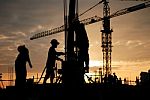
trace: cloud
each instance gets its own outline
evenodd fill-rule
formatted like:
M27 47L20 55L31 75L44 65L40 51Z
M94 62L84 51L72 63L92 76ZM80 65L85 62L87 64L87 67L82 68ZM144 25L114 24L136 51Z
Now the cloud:
M138 46L142 46L144 43L142 41L138 40L128 40L125 45L129 47L130 48L134 48Z
M13 32L11 33L17 36L20 35L24 37L28 36L27 35L26 33L22 32Z
M4 40L9 38L9 37L2 34L0 34L0 40Z
M11 0L7 1L1 0L0 3L0 21L1 21L0 26L3 26L3 30L8 29L12 31L19 31L30 32L27 30L30 30L36 26L39 25L49 24L53 22L55 22L50 18L55 18L57 19L56 15L60 16L61 13L59 13L63 6L63 4L61 5L62 4L57 2L60 0L43 0L41 3L41 0L13 0L13 3ZM58 6L59 7L55 7L56 3Z
M113 43L114 48L115 47L119 47L123 46L129 48L129 49L133 49L141 47L145 47L145 46L148 41L149 40L144 41L138 40L119 40Z

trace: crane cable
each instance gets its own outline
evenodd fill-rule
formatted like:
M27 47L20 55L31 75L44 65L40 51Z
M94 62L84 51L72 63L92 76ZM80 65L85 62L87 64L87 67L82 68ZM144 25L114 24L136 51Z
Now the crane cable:
M83 15L97 6L103 2L105 0L103 0L99 2L85 11L78 16L78 17Z
M77 3L76 11L77 9L76 15L72 22L73 24L73 22L78 20L80 16L84 15L86 13L94 8L103 2L105 1L103 0L99 2L85 11L82 13L78 15L78 0Z

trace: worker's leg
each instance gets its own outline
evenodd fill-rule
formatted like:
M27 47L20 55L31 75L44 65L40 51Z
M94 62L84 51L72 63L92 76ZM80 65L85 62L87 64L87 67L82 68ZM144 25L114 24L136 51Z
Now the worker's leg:
M50 76L50 83L53 83L55 76L54 72L52 72Z
M84 56L85 66L85 72L88 73L89 71L89 57L88 50L85 50Z
M50 74L46 72L46 74L44 78L43 84L45 84L50 75Z

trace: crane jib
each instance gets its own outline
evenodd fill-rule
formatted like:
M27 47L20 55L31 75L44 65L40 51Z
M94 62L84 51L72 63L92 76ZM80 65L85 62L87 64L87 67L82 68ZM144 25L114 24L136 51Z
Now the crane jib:
M150 7L150 1L134 6L120 10L110 15L110 18L116 17L122 15L132 12L136 11L141 9ZM63 24L62 26L49 30L42 32L36 34L31 37L30 40L36 39L42 37L51 35L56 33L63 32L65 30L65 26ZM103 20L103 18L95 16L93 17L92 17L79 21L85 25L88 25L93 23L98 22Z
M150 6L150 2L145 2L147 3L144 3L131 7L126 10L130 12L134 11L145 8Z

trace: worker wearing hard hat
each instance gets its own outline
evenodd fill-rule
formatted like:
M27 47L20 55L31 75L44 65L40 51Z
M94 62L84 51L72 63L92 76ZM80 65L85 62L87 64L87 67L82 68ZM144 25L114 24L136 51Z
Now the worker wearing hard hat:
M20 45L20 47L19 45L17 49L19 53L15 61L15 76L16 74L15 86L19 87L17 86L21 87L19 86L23 87L22 86L24 87L26 83L27 72L26 65L27 61L29 64L30 68L32 68L32 66L29 56L29 50L24 46L26 45Z
M62 52L58 52L54 49L56 48L58 48L56 47L60 44L56 39L52 39L50 43L51 43L51 47L49 48L47 61L46 64L46 75L45 75L43 83L45 84L48 78L50 77L50 82L53 83L53 80L55 76L54 72L55 66L55 65L56 60L64 61L57 56L63 55L66 54Z

